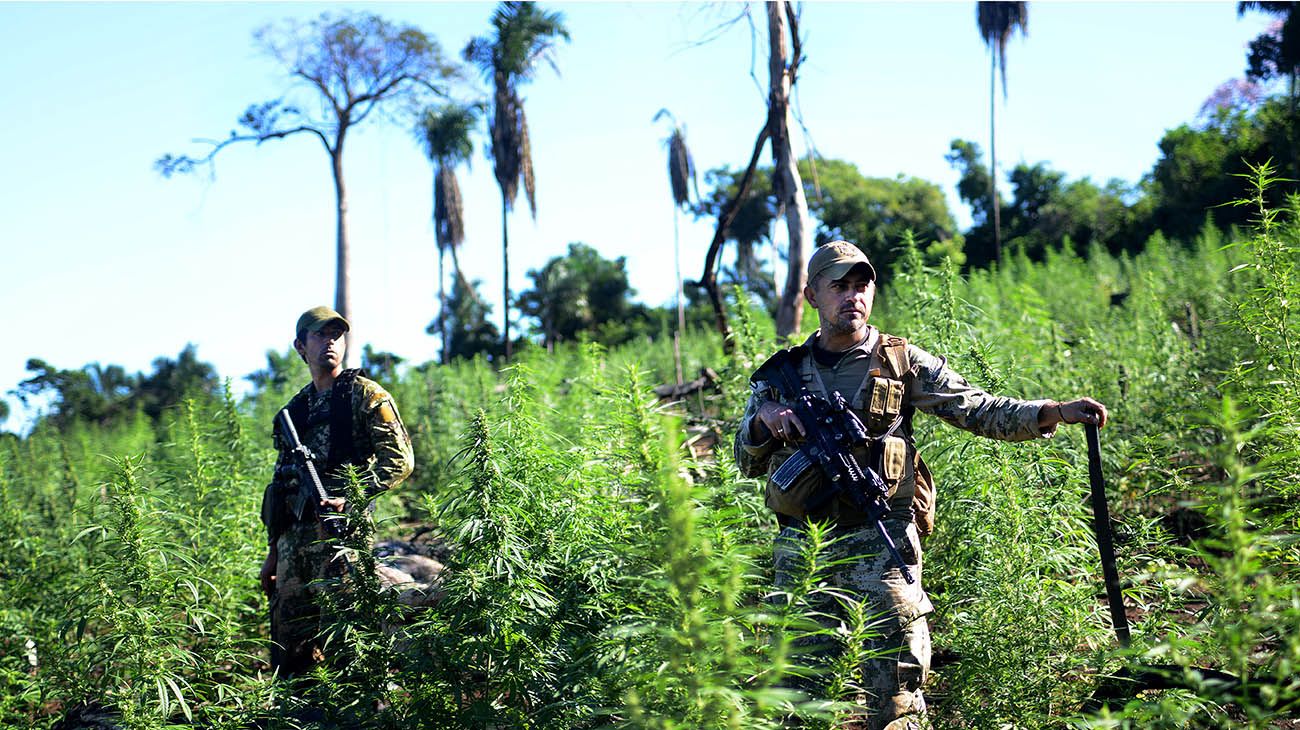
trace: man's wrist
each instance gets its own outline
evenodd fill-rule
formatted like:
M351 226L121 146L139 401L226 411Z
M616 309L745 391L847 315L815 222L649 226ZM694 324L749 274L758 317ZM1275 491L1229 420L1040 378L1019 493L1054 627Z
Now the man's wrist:
M1041 405L1038 414L1038 424L1040 429L1053 429L1059 424L1064 422L1063 414L1060 408L1061 403L1053 400L1049 400Z
M763 443L772 438L772 434L762 419L759 415L763 407L772 401L765 400L759 404L750 423L750 442L756 444Z

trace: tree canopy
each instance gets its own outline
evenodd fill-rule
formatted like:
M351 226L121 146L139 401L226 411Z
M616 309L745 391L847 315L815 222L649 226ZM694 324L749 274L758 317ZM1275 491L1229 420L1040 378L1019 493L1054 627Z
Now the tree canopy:
M1276 24L1251 41L1248 48L1246 75L1251 80L1264 80L1283 78L1291 82L1290 95L1294 97L1297 91L1294 87L1294 80L1300 68L1300 16L1296 12L1296 5L1292 1L1239 1L1237 14L1242 15L1250 11L1257 11L1275 16L1278 20Z
M814 240L818 244L844 238L859 245L877 265L878 269L887 268L905 231L911 230L919 239L931 243L934 254L961 252L961 240L941 189L933 183L912 177L880 178L863 176L854 164L842 160L817 160L815 177L811 165L806 159L799 162L811 213L818 222ZM744 283L764 279L752 261L754 245L770 240L777 205L772 192L770 169L761 168L727 233L727 238L738 245L738 278ZM697 217L717 216L738 191L739 172L723 168L707 172L705 184L713 189L691 209Z
M839 239L852 241L864 250L877 266L887 268L897 255L895 250L906 231L910 231L921 241L931 244L953 242L956 235L956 225L941 189L933 183L917 178L900 175L894 178L865 177L853 164L839 160L822 160L817 166L820 194L809 191L810 207L820 223L817 233L817 244ZM936 247L933 251L948 248L959 254L961 247L959 240L954 247Z
M582 243L571 243L565 256L552 258L540 269L528 271L528 275L533 281L533 288L519 295L520 312L536 320L536 331L542 336L544 345L576 340L580 333L589 333L607 344L617 344L626 338L626 327L643 317L643 307L634 304L631 298L636 292L629 286L625 256L612 260L603 258L594 248Z
M175 359L160 357L154 360L152 374L130 374L121 366L92 363L78 369L60 369L39 358L28 359L26 366L32 376L18 384L15 394L26 406L34 401L47 403L50 410L45 416L54 426L63 427L76 421L105 425L138 411L157 421L167 408L177 405L186 397L213 395L219 386L215 371L211 364L198 360L195 345L187 344Z
M1254 110L1224 109L1203 126L1183 125L1167 131L1159 143L1160 154L1149 175L1149 188L1154 207L1152 225L1175 239L1194 234L1208 211L1212 212L1217 223L1222 226L1245 223L1249 214L1245 209L1224 205L1245 195L1247 191L1246 174L1251 164L1258 165L1270 159L1292 160L1290 117L1285 100L1275 99ZM1294 187L1284 181L1274 187L1273 194L1278 196Z
M1115 250L1140 246L1149 232L1145 226L1150 217L1149 205L1136 190L1118 179L1099 187L1088 178L1067 182L1064 173L1050 168L1045 162L1018 164L1008 175L1013 198L1002 202L1001 218L1008 247L1021 249L1032 258L1040 258L1045 250L1069 238L1076 246L1085 246L1094 242L1107 245ZM979 145L965 140L953 140L947 159L961 174L957 189L962 200L972 207L973 224L965 236L967 263L980 267L995 259L994 235L987 209L987 187L988 169L984 166ZM1201 214L1196 219L1198 226L1203 219Z
M494 361L504 353L500 330L487 319L491 312L491 306L483 301L477 291L480 281L471 282L463 278L455 278L453 282L451 295L448 302L445 326L448 338L444 346L446 360L471 358L481 353ZM426 330L429 334L438 334L439 321L435 319Z

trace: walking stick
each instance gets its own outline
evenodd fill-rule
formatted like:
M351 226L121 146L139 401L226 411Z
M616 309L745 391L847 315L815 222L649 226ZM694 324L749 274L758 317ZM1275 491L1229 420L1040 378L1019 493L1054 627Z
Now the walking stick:
M1097 712L1104 706L1136 696L1139 692L1156 689L1188 689L1196 691L1213 686L1220 696L1229 688L1242 685L1242 679L1233 674L1208 668L1173 665L1129 665L1104 680L1083 707L1085 712ZM1087 443L1094 530L1102 565L1110 616L1120 646L1127 649L1131 644L1130 628L1124 606L1116 565L1113 538L1103 479L1098 426L1085 423ZM1247 690L1253 695L1257 695L1257 688Z
M1098 427L1093 424L1085 424L1087 441L1089 476L1093 517L1094 532L1102 564L1107 597L1112 623L1120 645L1126 649L1131 645L1130 629L1124 607L1122 593L1119 581L1113 544L1113 535L1109 515L1102 469Z

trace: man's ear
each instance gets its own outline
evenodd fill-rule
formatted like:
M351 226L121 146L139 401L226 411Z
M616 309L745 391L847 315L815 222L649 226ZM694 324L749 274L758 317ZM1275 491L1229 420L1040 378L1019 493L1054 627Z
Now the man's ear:
M805 299L813 309L817 308L813 290L810 285L805 285L803 291L803 295Z
M300 340L296 339L293 342L293 348L299 355L306 364L307 360L305 353L305 346Z

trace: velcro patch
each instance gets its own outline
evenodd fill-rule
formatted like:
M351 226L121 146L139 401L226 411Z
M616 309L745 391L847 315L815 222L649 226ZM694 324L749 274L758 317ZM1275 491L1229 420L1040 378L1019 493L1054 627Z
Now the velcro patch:
M377 408L376 412L379 418L382 423L389 423L397 420L397 416L392 404L386 400Z

